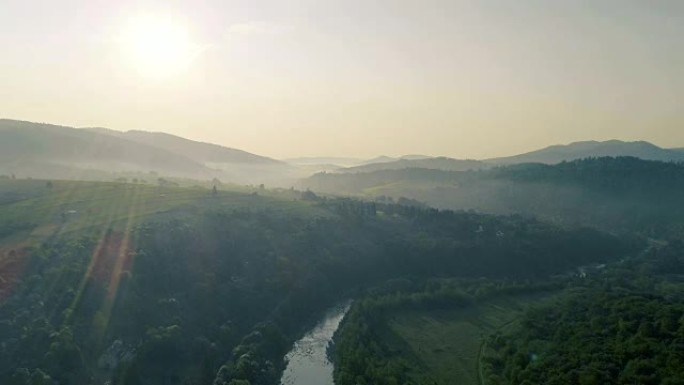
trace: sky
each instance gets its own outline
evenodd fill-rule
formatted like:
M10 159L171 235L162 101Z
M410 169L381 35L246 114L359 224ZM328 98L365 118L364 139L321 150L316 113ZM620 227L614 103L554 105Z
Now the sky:
M165 132L279 158L306 156L372 157L379 155L427 154L469 159L510 155L556 144L584 140L646 140L665 147L684 147L684 1L676 0L200 0L189 1L1 0L0 9L0 117L83 127L96 126L120 130L139 129Z

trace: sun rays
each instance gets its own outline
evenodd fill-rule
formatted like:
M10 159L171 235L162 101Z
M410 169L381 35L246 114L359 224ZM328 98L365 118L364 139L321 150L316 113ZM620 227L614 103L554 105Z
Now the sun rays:
M149 187L138 185L121 185L123 196L118 199L111 201L109 206L103 207L107 214L107 219L99 224L100 230L99 236L90 258L90 262L81 282L77 293L71 306L72 311L78 306L84 292L90 284L103 285L106 292L99 305L99 309L94 315L92 333L100 336L106 330L118 292L123 272L127 269L131 269L134 256L134 247L131 243L131 235L136 223L135 219L142 211L144 205L143 198Z

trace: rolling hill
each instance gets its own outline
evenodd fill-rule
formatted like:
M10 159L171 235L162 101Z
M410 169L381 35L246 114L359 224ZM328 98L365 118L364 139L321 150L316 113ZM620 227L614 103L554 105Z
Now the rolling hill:
M362 159L355 158L339 157L298 157L296 158L290 158L283 160L286 162L293 165L302 166L313 166L326 165L330 167L336 168L345 167L352 167L360 164L364 162Z
M155 172L167 175L203 178L209 176L212 172L209 168L191 159L161 148L100 133L63 126L2 119L0 123L0 172L37 177L62 178L75 178L95 171L118 172Z
M407 155L400 157L381 156L366 161L349 158L298 158L282 161L215 144L196 141L165 133L134 130L124 132L103 128L78 128L5 119L0 119L0 174L48 178L77 179L110 179L119 174L150 174L155 175L203 180L217 178L225 182L240 184L266 184L272 186L291 187L296 181L322 171L340 174L353 173L370 173L393 170L420 169L452 172L489 169L493 166L532 163L552 164L586 158L630 156L646 160L673 162L684 162L684 148L665 149L644 141L630 142L615 140L601 142L589 141L553 146L519 155L483 160L459 159L418 155ZM438 176L430 174L429 178L435 182Z
M518 155L507 157L494 158L486 160L489 163L498 164L535 163L553 164L568 161L592 157L600 157L609 156L613 157L624 156L628 156L640 158L645 160L668 161L684 161L684 152L680 149L665 149L644 141L628 142L617 140L610 140L608 141L588 141L576 142L566 145L555 145L538 150Z
M240 184L264 184L285 187L291 186L297 179L308 176L322 169L291 165L285 162L254 154L241 150L210 143L195 141L166 133L137 130L132 130L124 132L103 128L90 128L89 130L124 139L134 142L159 148L192 160L208 168L213 170L214 176L223 181Z
M433 158L429 156L417 154L409 154L398 157L393 157L382 155L360 162L358 165L367 165L381 163L389 163L401 160L417 160Z
M411 159L403 158L395 161L374 163L337 170L337 172L350 173L370 172L382 170L396 170L412 168L418 168L439 170L448 171L461 171L485 169L491 167L487 163L476 160L463 160L444 157L437 157L435 158L415 158Z
M196 141L165 133L159 132L153 132L138 130L132 130L124 132L103 128L90 128L89 131L101 133L126 139L135 142L163 149L183 156L196 162L204 164L219 163L251 164L268 165L282 164L282 162L269 158L257 155L237 149L225 147L215 144Z
M648 233L679 233L682 229L679 224L684 218L684 198L681 193L684 186L684 164L644 160L633 157L602 157L560 163L555 165L535 164L519 164L478 171L448 171L416 168L396 170L384 170L362 173L319 173L303 181L299 187L321 193L354 195L383 202L389 200L397 201L407 197L440 209L473 210L487 213L532 215L564 225L587 225L605 229L633 230Z
M304 199L295 191L265 191L259 194L192 187L156 186L137 183L55 181L48 189L44 180L1 179L0 195L12 198L0 207L0 334L4 345L0 352L0 384L144 384L148 385L229 384L276 385L284 368L287 352L328 307L369 286L410 276L420 278L457 276L463 279L530 279L555 274L589 263L608 262L637 251L620 238L594 231L566 230L521 217L496 217L472 214L409 209L396 205L379 205L346 199L321 201ZM497 230L516 236L501 239Z
M0 175L14 174L21 177L60 179L107 180L122 176L155 179L159 176L203 180L217 178L224 182L239 184L264 184L288 187L297 179L311 175L310 168L293 166L277 160L214 144L199 142L168 134L142 131L121 132L104 128L77 129L72 127L3 119L0 123Z

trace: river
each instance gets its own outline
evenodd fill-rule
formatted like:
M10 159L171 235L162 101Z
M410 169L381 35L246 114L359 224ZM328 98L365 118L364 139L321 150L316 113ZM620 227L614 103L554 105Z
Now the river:
M287 365L281 380L281 385L333 385L333 364L328 360L327 347L345 314L349 309L351 302L346 302L328 310L322 320L302 338L295 343L293 348L286 356Z

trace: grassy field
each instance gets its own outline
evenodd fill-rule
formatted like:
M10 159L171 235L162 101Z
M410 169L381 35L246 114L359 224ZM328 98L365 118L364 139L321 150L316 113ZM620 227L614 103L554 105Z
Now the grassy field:
M416 311L399 313L393 316L389 322L392 338L385 338L385 342L394 349L413 359L418 358L432 379L438 384L480 385L478 370L478 361L484 337L498 329L512 325L527 307L553 299L553 293L543 295L522 295L495 299L461 309L442 311L422 312Z

